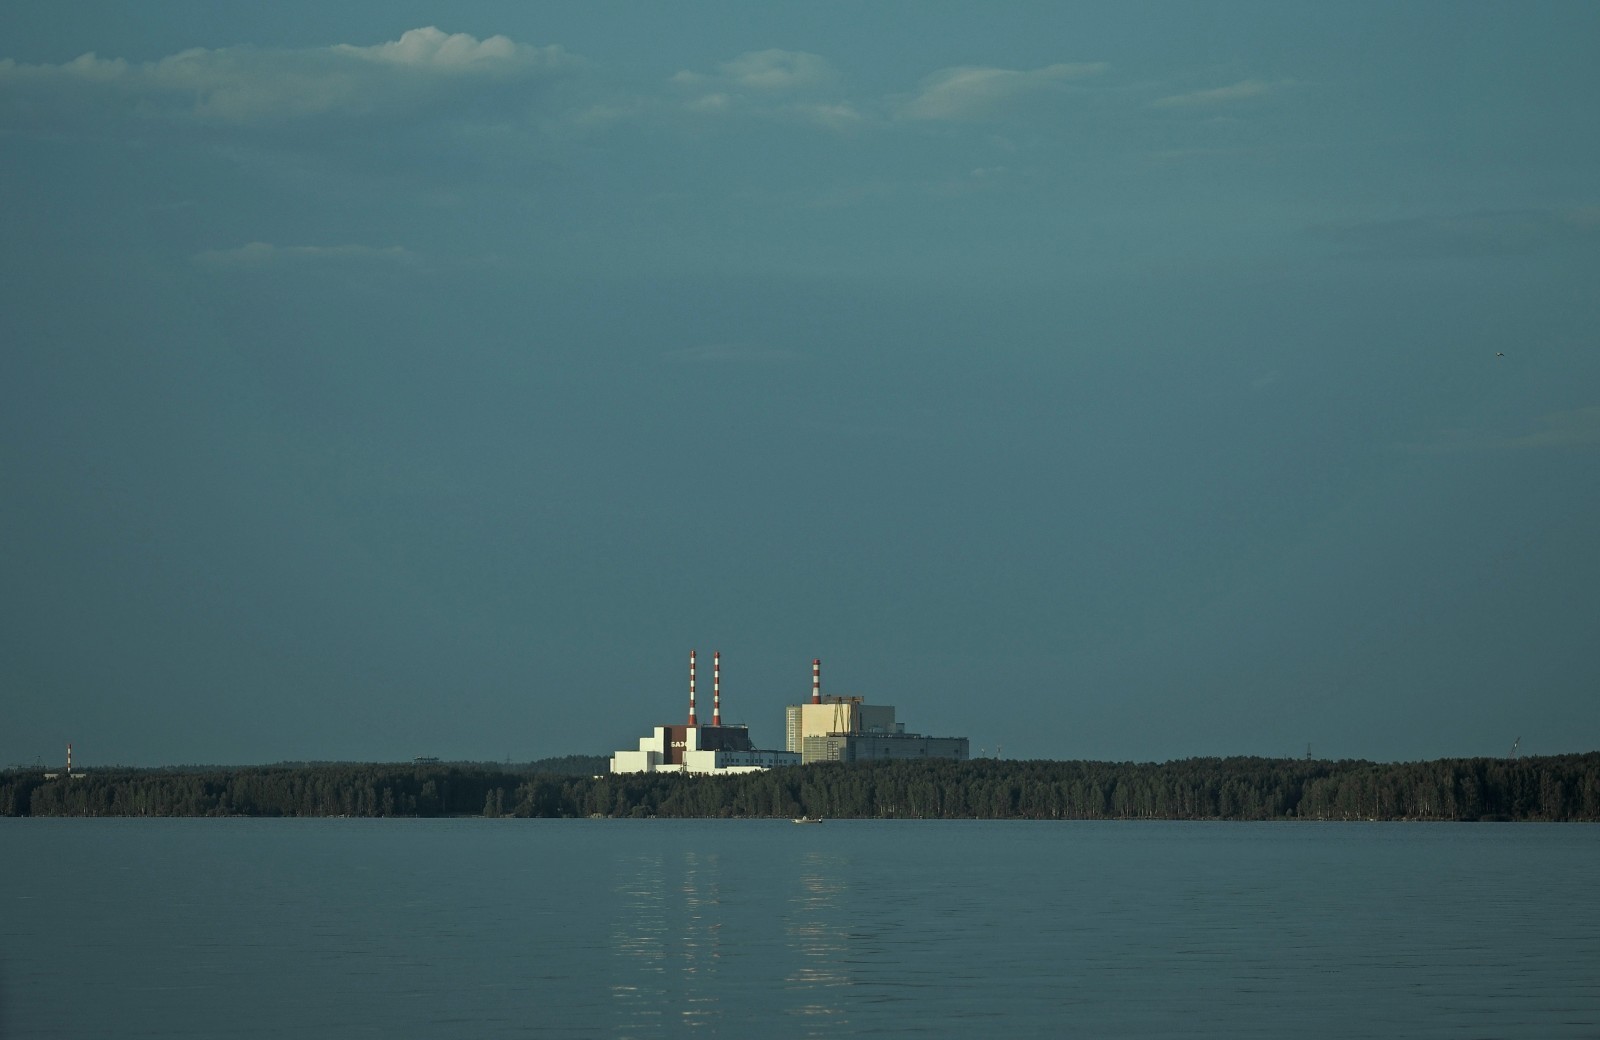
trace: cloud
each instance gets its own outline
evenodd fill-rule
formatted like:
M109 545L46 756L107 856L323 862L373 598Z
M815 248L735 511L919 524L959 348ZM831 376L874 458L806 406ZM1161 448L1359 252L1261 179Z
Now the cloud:
M677 364L703 365L714 364L785 364L801 360L803 355L790 350L755 344L725 343L713 343L669 351L662 355L665 360Z
M831 129L840 130L858 125L865 121L865 116L850 102L837 102L829 104L799 104L788 106L786 111L798 119Z
M831 129L842 129L862 123L864 116L854 104L835 95L842 78L826 58L807 52L770 49L748 52L719 65L716 72L707 74L684 69L671 77L671 84L688 98L679 102L681 110L702 116L730 116L739 115L807 122Z
M480 41L466 33L446 34L434 26L406 31L399 40L365 47L338 44L333 50L363 59L400 65L470 73L488 72L497 74L533 62L562 56L559 48L537 49L518 44L503 35L496 35Z
M86 54L58 66L0 61L0 89L10 96L12 110L34 111L54 98L121 108L122 115L185 118L216 124L254 124L290 121L320 116L357 116L425 110L430 98L480 92L491 87L547 80L567 73L577 62L559 47L534 47L497 35L481 41L467 34L447 34L432 26L408 31L397 40L370 46L341 45L293 50L241 47L188 50L150 62L136 63Z
M271 266L293 263L359 262L375 262L388 264L411 265L419 262L420 256L400 246L378 247L352 244L329 246L280 246L257 241L233 249L209 250L196 254L193 259L198 263L208 267L234 269L264 268Z
M1443 454L1485 451L1522 451L1600 447L1600 405L1551 413L1538 417L1534 429L1518 434L1488 434L1457 428L1438 431L1429 439L1404 445L1411 451L1423 454Z
M1206 108L1229 105L1266 96L1292 84L1288 79L1270 83L1262 80L1250 79L1225 86L1163 97L1151 103L1154 108Z
M748 90L771 91L815 90L835 86L839 77L829 62L819 55L803 52L768 49L744 54L720 66L722 76L731 83Z
M1354 254L1376 257L1478 257L1522 255L1559 247L1593 247L1600 244L1600 213L1594 206L1563 209L1534 209L1474 212L1424 216L1391 220L1319 225L1308 229L1309 234L1343 247Z
M1104 63L1062 64L1058 63L1031 70L1016 70L992 67L964 66L942 69L922 81L920 92L900 106L900 115L915 120L956 121L983 117L1018 99L1059 89L1064 83L1097 75L1109 67Z

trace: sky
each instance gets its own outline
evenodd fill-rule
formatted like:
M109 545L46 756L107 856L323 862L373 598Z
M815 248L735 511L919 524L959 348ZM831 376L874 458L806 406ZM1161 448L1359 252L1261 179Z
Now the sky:
M782 747L784 706L809 696L811 659L823 660L823 690L894 705L909 731L970 738L975 756L1151 761L1226 754L1403 760L1600 750L1600 134L1599 6L1591 3L578 3L354 1L335 5L23 0L0 7L0 708L0 764L128 765L316 760L513 759L610 752L686 715L688 651L699 650L702 708L720 650L726 721L749 723L757 746Z

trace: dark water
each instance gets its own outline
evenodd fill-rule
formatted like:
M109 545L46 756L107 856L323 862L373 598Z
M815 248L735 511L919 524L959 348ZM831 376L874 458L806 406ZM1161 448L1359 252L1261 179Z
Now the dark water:
M0 1037L640 1037L1031 1036L1098 1037L1600 1037L1600 827L1531 825L858 822L395 820L0 820Z

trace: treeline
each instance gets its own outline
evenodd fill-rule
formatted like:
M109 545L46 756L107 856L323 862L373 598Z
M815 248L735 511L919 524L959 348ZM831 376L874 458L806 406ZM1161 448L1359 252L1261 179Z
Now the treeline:
M579 776L587 780L608 767L605 756L562 756L514 768L475 763L379 764L353 763L285 764L254 767L163 767L155 769L98 768L70 778L45 779L37 770L0 772L0 816L416 816L493 815L560 816L570 782Z
M1390 764L1249 758L1193 759L1158 764L991 760L816 764L722 778L673 774L596 775L544 769L457 764L333 764L316 766L94 771L80 778L44 780L38 772L0 773L0 814L18 816L284 816L744 817L1269 820L1484 820L1600 821L1600 753L1509 760L1469 759ZM588 767L601 759L575 755L566 763Z

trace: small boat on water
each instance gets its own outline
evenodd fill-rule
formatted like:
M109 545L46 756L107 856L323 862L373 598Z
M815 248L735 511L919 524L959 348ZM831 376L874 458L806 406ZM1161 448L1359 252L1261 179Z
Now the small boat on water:
M793 818L792 822L796 824L819 824L823 822L822 817L814 818L807 816Z

